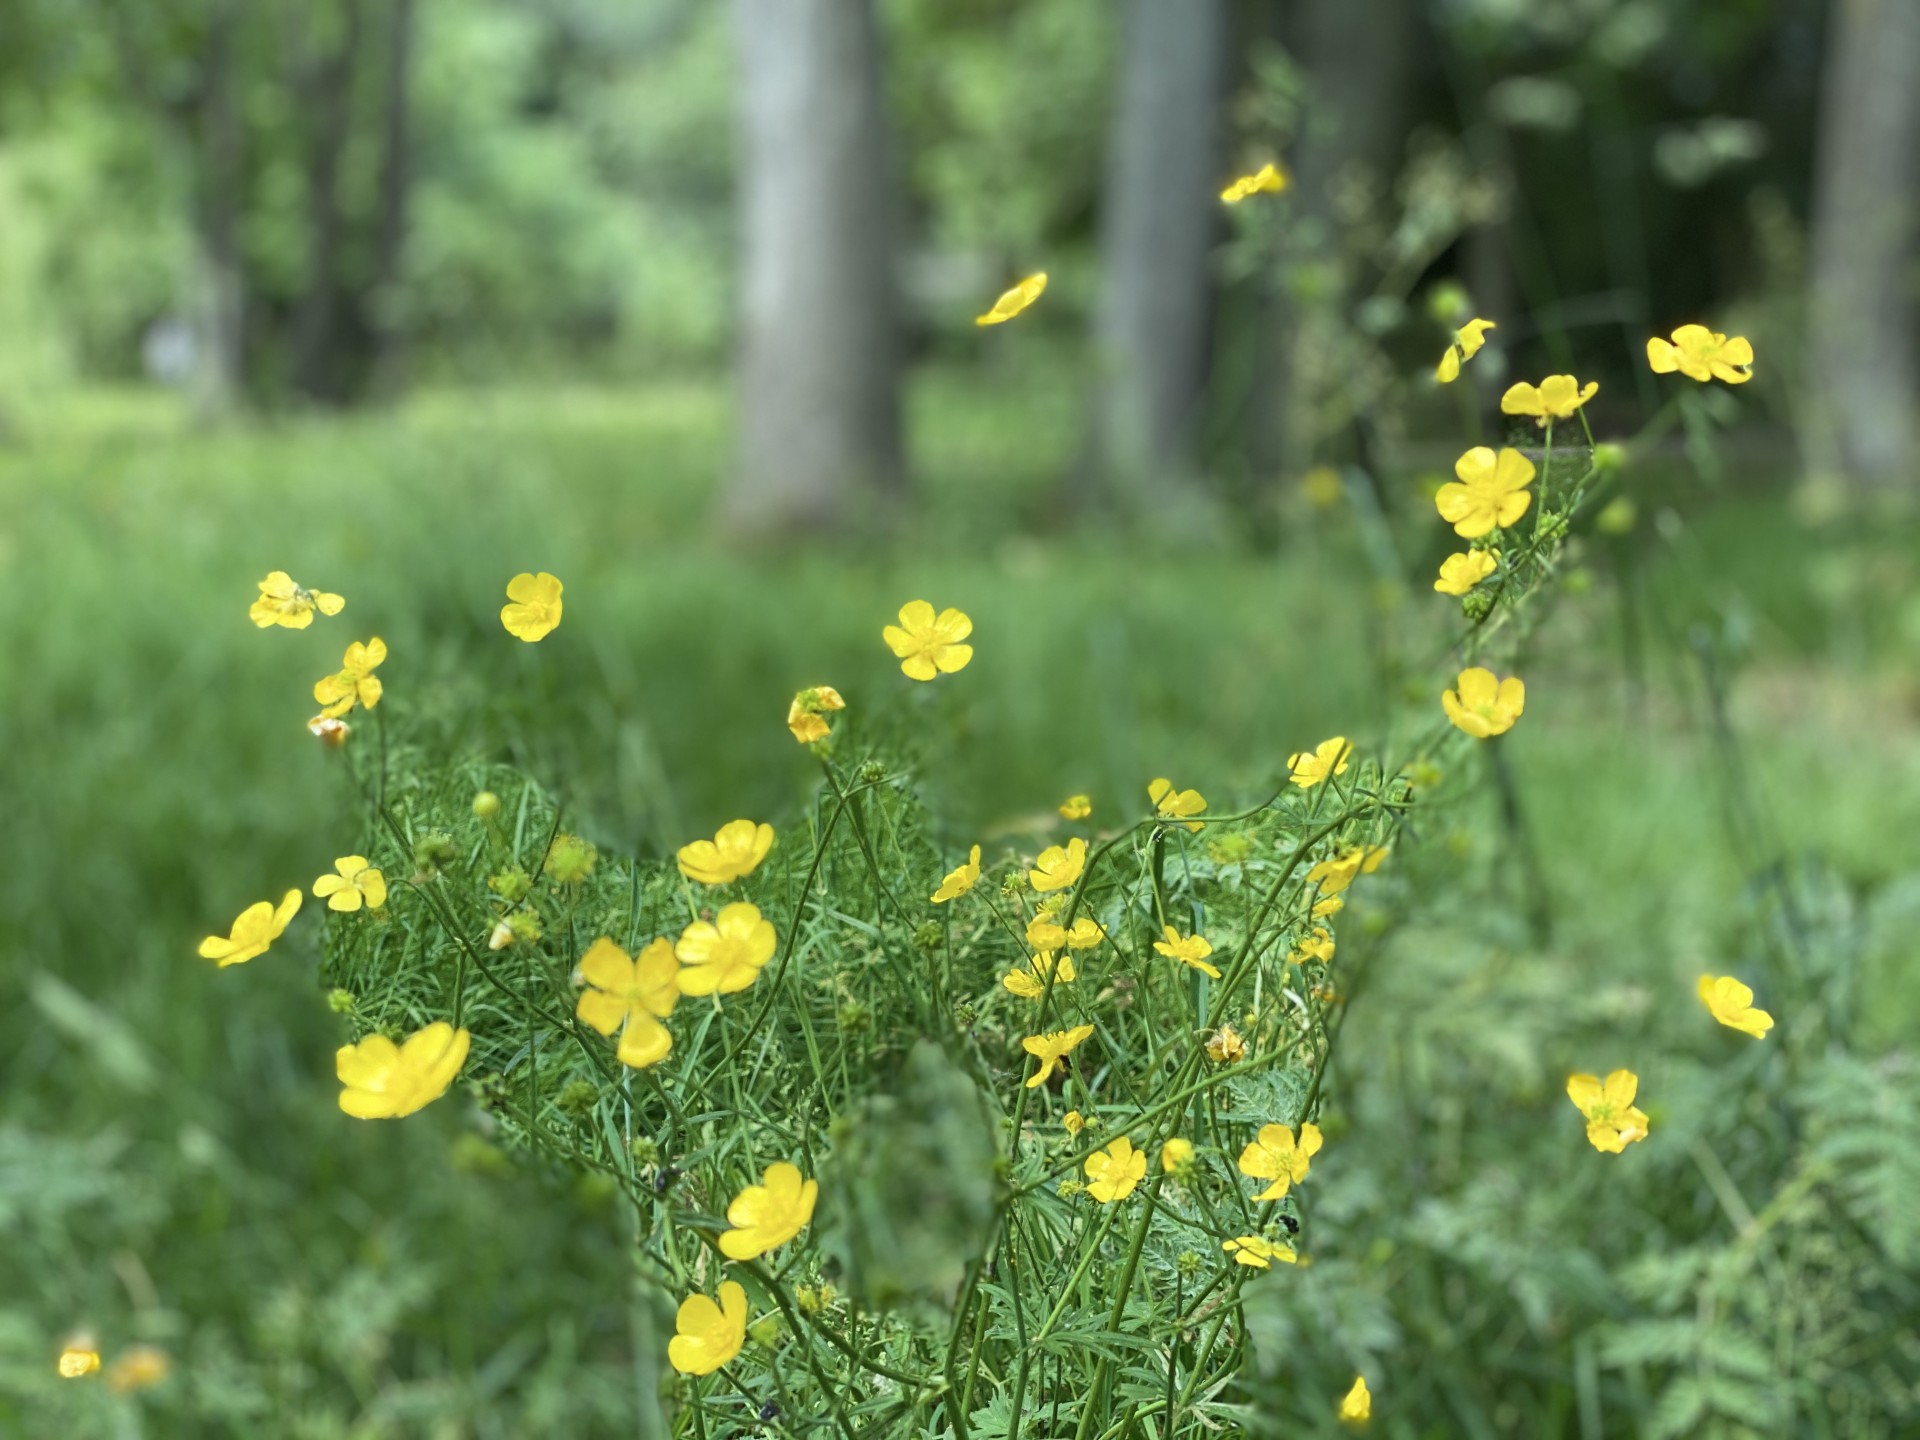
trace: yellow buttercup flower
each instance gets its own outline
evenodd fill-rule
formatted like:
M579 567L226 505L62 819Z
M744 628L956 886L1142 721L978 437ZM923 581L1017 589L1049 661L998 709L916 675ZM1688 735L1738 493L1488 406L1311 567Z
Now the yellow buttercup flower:
M1346 773L1354 749L1344 737L1335 737L1319 744L1313 752L1297 752L1288 757L1289 780L1296 786L1304 789L1318 785L1330 777Z
M975 843L970 849L968 861L948 873L937 890L930 898L933 903L944 903L969 893L979 881L981 872L981 847Z
M1016 968L1002 978L1003 987L1012 993L1026 999L1039 1000L1044 995L1049 976L1057 984L1072 983L1078 976L1071 956L1057 956L1051 951L1041 951L1032 957L1029 968Z
M896 657L900 658L902 673L917 681L932 681L938 674L958 672L970 663L974 648L962 642L971 634L972 621L964 612L951 607L936 614L930 602L915 599L902 607L899 613L900 626L888 625L883 628L883 638Z
M1204 822L1185 818L1204 812L1207 802L1197 790L1178 791L1169 779L1162 777L1153 780L1148 787L1149 800L1154 804L1157 818L1164 820L1185 820L1186 826L1192 833L1201 830Z
M1493 321L1475 318L1456 331L1454 341L1443 355L1436 371L1436 378L1441 383L1450 383L1458 377L1463 362L1477 354L1484 344L1485 332L1497 327Z
M1510 730L1524 711L1525 685L1518 677L1496 678L1492 672L1482 667L1471 667L1460 672L1456 682L1457 688L1443 692L1443 709L1455 727L1472 736L1483 739L1503 734Z
M1502 413L1534 417L1542 428L1551 421L1571 418L1598 390L1598 382L1589 382L1583 389L1573 376L1561 374L1547 376L1538 387L1522 382L1514 384L1503 395L1501 405Z
M833 686L819 685L797 692L790 705L786 724L798 743L809 744L826 738L830 733L830 726L824 715L845 709L845 701Z
M1751 379L1754 354L1750 343L1743 337L1730 337L1696 324L1688 324L1673 331L1671 342L1657 337L1648 339L1646 352L1651 369L1657 373L1679 373L1703 383L1715 377L1728 384L1741 384Z
M775 952L778 937L771 922L763 919L756 905L735 902L722 908L712 921L696 921L686 927L674 951L683 968L676 977L681 993L689 996L735 993L749 987Z
M1058 812L1065 820L1076 821L1087 818L1091 813L1092 807L1090 797L1085 794L1076 794L1069 797L1058 808Z
M713 840L697 840L681 847L677 854L678 869L688 878L705 885L721 885L743 878L758 866L772 847L775 837L772 825L738 819L721 826Z
M1341 895L1358 875L1374 873L1387 856L1390 847L1353 845L1343 847L1332 857L1313 866L1306 876L1307 883L1317 886L1322 895L1331 897Z
M341 912L355 912L364 906L370 910L379 910L386 904L387 885L382 871L371 866L366 857L355 855L335 859L336 874L320 876L313 884L312 892L316 898L327 900L329 909Z
M1068 1133L1070 1137L1076 1137L1083 1131L1086 1121L1079 1111L1075 1109L1068 1112L1062 1119L1062 1124Z
M668 1352L671 1365L679 1373L696 1376L709 1375L736 1358L744 1346L747 1326L747 1303L744 1289L736 1281L723 1281L718 1288L718 1302L701 1293L688 1297L677 1310L675 1336L669 1341Z
M1526 512L1532 499L1526 488L1536 476L1535 466L1517 450L1505 447L1496 454L1490 447L1472 447L1456 461L1455 472L1459 480L1442 485L1434 496L1438 512L1462 538L1473 539L1517 522Z
M1113 1140L1109 1146L1088 1156L1083 1165L1089 1181L1087 1189L1092 1198L1103 1205L1113 1203L1131 1194L1144 1176L1147 1162L1145 1153L1134 1148L1124 1135Z
M804 1178L796 1166L782 1160L766 1167L760 1184L746 1186L728 1207L727 1218L732 1228L721 1233L718 1242L722 1253L734 1260L752 1260L790 1241L811 1222L817 1196L818 1181Z
M579 963L579 979L585 983L576 1005L576 1016L604 1036L621 1031L615 1056L630 1068L647 1068L663 1060L672 1052L673 1036L660 1021L670 1016L678 1000L680 965L672 942L656 937L635 958L606 936L596 939Z
M562 582L548 572L530 573L524 572L515 576L507 586L508 603L500 612L501 623L508 632L524 642L539 642L562 622Z
M172 1363L167 1351L151 1345L136 1344L121 1352L106 1370L105 1379L109 1388L120 1394L136 1393L164 1382L170 1374Z
M100 1368L101 1358L96 1344L92 1337L87 1335L76 1335L65 1343L57 1359L56 1367L58 1375L67 1379L79 1379L97 1372Z
M1238 1169L1249 1177L1273 1181L1266 1190L1254 1197L1255 1201L1276 1200L1285 1197L1291 1184L1301 1182L1308 1175L1310 1158L1322 1148L1322 1136L1319 1127L1311 1122L1302 1126L1297 1144L1292 1128L1273 1123L1262 1127L1255 1140L1247 1145L1239 1158Z
M1352 1386L1340 1403L1337 1418L1344 1424L1360 1424L1369 1420L1371 1413L1371 1397L1364 1377L1357 1376Z
M1436 592L1456 596L1463 595L1498 569L1498 562L1494 552L1486 549L1450 554L1443 563L1433 587Z
M1054 951L1063 948L1078 950L1097 948L1106 937L1103 928L1089 916L1077 916L1070 928L1057 923L1053 901L1050 905L1028 922L1025 934L1027 945L1036 952Z
M1015 317L1036 301L1046 288L1047 276L1045 272L1036 272L1002 293L988 312L976 317L976 325L983 326L1001 324Z
M1207 960L1213 949L1209 941L1199 935L1183 935L1171 925L1163 926L1164 939L1154 942L1153 948L1156 952L1174 958L1212 978L1219 979L1221 972Z
M1289 1247L1277 1244L1261 1236L1245 1235L1222 1242L1222 1250L1234 1256L1236 1264L1266 1270L1276 1261L1288 1264L1298 1263L1296 1253Z
M1085 867L1086 853L1085 840L1074 836L1066 846L1049 846L1040 853L1029 873L1029 880L1034 890L1041 892L1056 891L1073 885L1078 881Z
M1649 1118L1633 1104L1637 1091L1638 1078L1633 1072L1621 1068L1610 1073L1603 1082L1591 1074L1578 1074L1568 1077L1567 1095L1587 1121L1587 1137L1595 1149L1607 1153L1620 1153L1625 1145L1645 1138L1649 1128Z
M1022 1048L1040 1062L1037 1072L1025 1082L1026 1088L1034 1088L1044 1083L1061 1065L1065 1057L1080 1044L1092 1035L1094 1028L1091 1024L1084 1024L1067 1030L1026 1037L1022 1042Z
M1193 1162L1195 1153L1193 1145L1186 1138L1174 1137L1168 1139L1162 1146L1160 1156L1160 1165L1163 1172L1172 1173L1179 1171Z
M1236 204L1253 195L1261 193L1282 193L1289 185L1289 175L1275 163L1267 163L1254 172L1235 179L1220 192L1220 199L1227 204Z
M1070 949L1081 950L1096 948L1106 939L1106 933L1100 925L1090 917L1080 915L1066 931L1066 944Z
M1311 959L1323 964L1332 962L1335 952L1335 941L1326 929L1316 926L1311 935L1287 955L1287 962L1293 964L1303 964L1306 960Z
M344 599L337 594L307 589L298 584L285 572L276 570L258 583L259 596L250 606L249 617L258 628L276 627L304 629L311 625L315 611L327 616L337 615L344 608Z
M300 908L303 898L302 892L298 888L288 890L277 907L270 901L255 902L235 918L228 937L208 936L201 942L198 952L201 957L217 961L220 968L246 962L264 953L284 931L287 925Z
M445 1093L465 1061L471 1044L469 1031L441 1021L426 1026L399 1045L381 1033L368 1034L356 1045L342 1046L336 1053L336 1074L344 1088L338 1100L342 1111L357 1118L401 1118L416 1112Z
M1700 999L1720 1024L1740 1031L1755 1038L1763 1038L1775 1023L1769 1012L1753 1008L1753 991L1747 986L1732 976L1717 977L1702 975L1699 979L1697 989Z
M1205 1050L1209 1058L1216 1063L1225 1064L1237 1062L1246 1056L1246 1046L1243 1038L1231 1023L1225 1023L1205 1042Z
M353 642L345 650L342 670L317 682L313 689L313 697L323 706L322 717L337 719L350 711L356 703L369 710L376 706L383 694L382 681L372 673L387 657L387 647L378 636L366 642Z

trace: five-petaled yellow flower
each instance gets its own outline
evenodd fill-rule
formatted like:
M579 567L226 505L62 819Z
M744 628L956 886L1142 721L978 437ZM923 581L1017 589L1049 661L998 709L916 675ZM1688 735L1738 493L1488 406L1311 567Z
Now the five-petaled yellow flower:
M270 901L255 902L235 919L228 937L208 936L200 944L198 953L201 957L217 961L220 968L248 961L264 953L284 931L287 925L300 908L304 897L298 888L287 891L277 907Z
M661 1021L671 1015L679 996L680 965L672 942L656 937L634 958L609 938L602 936L592 944L580 962L579 977L585 984L576 1006L577 1017L604 1036L621 1031L616 1054L621 1063L637 1069L655 1065L669 1056L674 1039Z
M1374 873L1385 859L1390 847L1355 845L1342 848L1336 855L1313 866L1306 876L1307 883L1318 886L1321 895L1335 896L1346 890L1358 875Z
M1482 739L1503 734L1510 730L1524 711L1525 685L1517 676L1500 679L1483 667L1471 667L1460 672L1456 682L1457 688L1443 692L1443 709L1454 726L1473 737Z
M1090 797L1085 794L1076 794L1067 798L1058 808L1058 812L1064 819L1075 821L1087 818L1091 813L1092 807Z
M1180 1170L1193 1162L1195 1151L1190 1141L1180 1137L1174 1137L1168 1139L1162 1146L1160 1154L1160 1165L1163 1172L1172 1173Z
M718 1301L699 1293L684 1300L676 1315L676 1335L669 1341L668 1356L672 1367L681 1374L697 1376L709 1375L732 1361L743 1348L747 1325L747 1302L744 1290L736 1281L723 1281L718 1289Z
M1769 1012L1752 1007L1753 991L1735 977L1702 975L1698 981L1697 991L1702 1002L1720 1024L1757 1038L1763 1038L1775 1023Z
M342 1111L357 1118L400 1118L414 1113L445 1094L469 1054L470 1033L440 1020L425 1027L398 1045L382 1033L370 1033L356 1045L342 1046L336 1053L336 1074L344 1088L338 1100Z
M1109 1204L1124 1198L1134 1190L1144 1176L1147 1162L1145 1152L1135 1149L1124 1135L1113 1140L1109 1146L1088 1156L1083 1165L1089 1181L1088 1192L1100 1204Z
M722 1252L732 1260L752 1260L788 1242L811 1222L818 1191L818 1181L804 1178L793 1164L782 1161L767 1166L760 1184L746 1186L728 1207L727 1218L732 1228L721 1233L718 1243Z
M915 599L902 607L899 613L900 626L888 625L883 628L883 638L896 657L900 658L902 671L908 678L918 681L932 681L937 674L957 672L969 664L974 648L963 643L971 633L972 621L964 612L952 607L936 613L930 602Z
M303 630L311 625L315 611L327 616L337 615L344 608L344 598L334 593L307 589L291 579L287 572L275 570L258 584L259 596L250 606L249 617L258 628L280 627Z
M355 912L364 906L370 910L379 910L386 904L387 885L382 871L371 866L366 857L355 855L336 858L336 874L320 876L313 884L312 892L316 898L326 899L331 910L342 912Z
M706 885L721 885L743 878L758 866L772 847L775 837L772 825L738 819L721 826L713 840L697 840L681 847L677 854L679 870L688 878Z
M1501 405L1502 413L1534 417L1543 428L1551 421L1571 418L1598 390L1598 382L1588 382L1583 388L1572 375L1559 374L1546 377L1538 387L1522 382L1514 384L1503 395Z
M1266 163L1255 172L1237 178L1220 192L1220 199L1227 204L1235 204L1258 193L1281 193L1287 188L1289 178L1286 172L1275 163Z
M1319 744L1313 752L1296 752L1288 757L1289 780L1298 788L1310 788L1321 783L1330 777L1344 774L1348 770L1353 748L1344 737L1334 737Z
M1498 327L1491 321L1476 317L1456 331L1454 341L1443 355L1436 371L1436 378L1441 383L1450 383L1458 377L1463 362L1477 354L1484 344L1485 332Z
M1340 1403L1337 1416L1340 1421L1347 1424L1360 1424L1369 1420L1371 1415L1371 1396L1364 1378L1357 1376L1352 1386Z
M753 985L762 967L772 958L777 944L775 928L751 903L739 902L722 907L713 921L696 921L687 926L674 949L682 968L676 977L681 993L689 996L735 993Z
M1244 1235L1222 1242L1222 1249L1233 1256L1236 1263L1253 1268L1268 1269L1274 1261L1290 1264L1298 1263L1296 1253L1288 1246L1278 1244L1259 1235Z
M1673 331L1671 341L1655 337L1648 340L1645 351L1651 368L1656 373L1678 372L1703 383L1715 378L1729 384L1741 384L1751 379L1754 356L1750 343L1743 337L1730 337L1696 324L1688 324Z
M1188 829L1193 832L1201 831L1204 822L1185 818L1204 812L1207 802L1197 790L1178 791L1169 779L1161 777L1153 780L1148 787L1149 800L1154 804L1157 818L1164 820L1184 820Z
M1490 550L1476 549L1449 555L1443 562L1433 587L1436 592L1456 596L1464 595L1498 568L1496 554Z
M1066 846L1049 846L1040 853L1029 873L1029 880L1034 890L1041 892L1056 891L1073 885L1078 881L1085 867L1086 853L1085 840L1074 836Z
M1470 448L1455 464L1456 481L1441 485L1434 498L1438 512L1462 538L1473 539L1517 522L1526 512L1532 499L1526 488L1536 476L1535 466L1517 450L1503 447L1497 454L1487 446Z
M1037 1072L1025 1082L1027 1088L1035 1088L1046 1082L1061 1065L1066 1055L1092 1035L1094 1028L1090 1023L1063 1030L1024 1038L1022 1044L1024 1050L1040 1062Z
M524 572L514 576L506 588L510 603L501 608L500 619L505 629L520 640L531 643L541 640L562 622L562 582L548 572L530 573Z
M1291 1184L1301 1182L1308 1175L1310 1158L1322 1148L1322 1135L1317 1125L1309 1122L1302 1126L1297 1144L1292 1128L1273 1123L1262 1127L1255 1140L1247 1145L1239 1158L1238 1169L1249 1177L1273 1181L1267 1189L1254 1197L1255 1201L1276 1200L1285 1197Z
M976 325L983 326L1000 324L1013 318L1030 306L1045 290L1047 283L1047 273L1036 272L1002 293L988 312L976 317Z
M1570 1076L1567 1082L1567 1095L1587 1121L1587 1137L1596 1150L1608 1153L1620 1153L1625 1145L1645 1138L1649 1128L1649 1118L1633 1104L1637 1091L1638 1078L1633 1072L1621 1068L1610 1073L1604 1082L1589 1073Z
M930 898L933 903L944 903L965 895L979 882L981 871L981 847L975 843L970 849L968 861L962 865L947 873L938 889Z
M1323 964L1330 963L1334 956L1336 947L1334 939L1324 927L1315 927L1311 935L1287 955L1287 962L1293 964L1303 964L1306 960L1311 959Z
M1246 1042L1231 1022L1221 1026L1205 1043L1204 1047L1208 1057L1216 1063L1229 1064L1241 1060L1246 1054Z
M387 647L382 639L375 637L366 642L352 642L344 652L342 670L315 683L312 696L323 706L322 717L339 718L352 710L356 703L369 710L376 706L383 694L383 682L372 673L387 657Z
M1070 955L1058 956L1047 950L1034 955L1030 962L1031 969L1017 968L1001 978L1003 987L1013 994L1036 1001L1044 996L1049 976L1057 984L1072 983L1077 977L1076 968Z
M845 701L834 687L820 684L797 692L790 705L787 723L789 729L799 743L808 744L824 739L831 733L825 714L845 709Z
M1154 942L1153 948L1156 952L1176 959L1216 980L1222 973L1206 959L1214 951L1210 942L1200 935L1183 935L1172 925L1163 926L1164 939Z

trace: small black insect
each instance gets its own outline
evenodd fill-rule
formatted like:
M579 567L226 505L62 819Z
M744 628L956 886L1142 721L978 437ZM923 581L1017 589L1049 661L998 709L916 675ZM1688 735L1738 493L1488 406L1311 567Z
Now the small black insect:
M761 1422L770 1422L778 1418L780 1411L779 1406L773 1400L767 1400L760 1409L758 1417Z
M656 1194L663 1196L684 1173L679 1167L671 1166L664 1166L659 1168L655 1175L653 1183Z
M1283 1214L1280 1218L1289 1235L1297 1235L1300 1228L1298 1220L1291 1216Z

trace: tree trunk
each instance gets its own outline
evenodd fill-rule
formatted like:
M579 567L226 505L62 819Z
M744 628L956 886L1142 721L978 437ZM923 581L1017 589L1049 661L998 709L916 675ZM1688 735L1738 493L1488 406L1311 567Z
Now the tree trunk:
M239 227L244 185L244 134L236 91L240 24L246 0L226 0L210 14L199 93L196 223L197 251L191 301L196 344L193 390L195 412L203 419L218 418L238 406L244 379L246 290Z
M371 298L372 376L374 387L381 397L392 398L405 388L410 334L404 308L405 252L409 221L412 180L411 89L415 29L414 0L391 0L384 107L384 131L379 178L379 209L376 239L375 290Z
M1920 7L1914 0L1835 0L1831 11L1822 95L1812 250L1811 356L1822 403L1809 446L1817 466L1837 468L1853 480L1880 485L1914 478L1916 433L1914 406L1920 371L1916 360L1912 295L1917 192L1920 182Z
M743 278L737 403L739 453L724 501L725 519L737 531L758 534L845 528L900 487L902 473L892 215L878 38L871 0L734 0L742 127Z
M350 384L337 326L340 296L339 261L344 222L340 191L340 169L352 119L351 97L359 58L362 0L342 0L342 34L336 48L314 66L302 87L304 103L314 125L309 161L308 228L309 243L305 291L296 317L291 369L294 388L305 397L336 403L345 400Z

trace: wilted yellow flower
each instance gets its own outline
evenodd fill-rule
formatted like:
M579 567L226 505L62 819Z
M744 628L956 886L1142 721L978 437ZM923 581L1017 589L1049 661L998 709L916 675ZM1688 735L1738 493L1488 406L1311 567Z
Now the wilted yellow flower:
M1450 383L1458 377L1463 362L1473 357L1484 345L1485 332L1497 327L1493 321L1475 318L1456 331L1454 341L1443 355L1436 371L1436 379L1442 383Z
M1078 1110L1074 1109L1069 1111L1062 1119L1062 1124L1068 1133L1070 1137L1077 1137L1085 1127L1085 1119Z
M1195 1154L1193 1145L1188 1140L1178 1137L1169 1138L1163 1145L1160 1154L1160 1165L1163 1172L1173 1173L1192 1163Z
M1331 962L1335 953L1335 941L1325 928L1315 927L1310 937L1287 955L1287 962L1293 964L1302 964L1309 958L1323 964Z
M355 641L345 649L342 670L316 683L313 689L314 699L323 706L322 717L339 718L349 712L356 703L369 710L375 707L383 694L382 681L372 673L387 657L387 648L381 638L375 637L364 643Z
M351 726L341 719L321 714L310 719L306 724L311 734L329 748L338 749L345 743L351 732Z
M719 1249L732 1260L752 1260L788 1242L810 1223L818 1191L818 1181L804 1178L793 1164L782 1161L767 1166L760 1184L746 1186L728 1207L727 1218L732 1228L719 1235Z
M133 1393L163 1383L171 1372L171 1359L166 1351L153 1345L136 1344L121 1352L106 1370L105 1379L110 1389L121 1394Z
M501 623L508 632L524 642L538 642L562 622L562 582L546 571L535 574L523 572L515 576L507 586L508 603L500 612Z
M976 325L983 326L1001 324L1013 318L1030 306L1045 290L1047 283L1047 273L1036 272L1002 293L988 312L976 317Z
M1292 1249L1257 1235L1245 1235L1223 1242L1222 1249L1233 1256L1236 1263L1253 1268L1268 1269L1274 1261L1289 1264L1297 1263L1297 1256Z
M825 714L845 709L845 701L836 689L830 686L820 685L798 691L790 705L787 723L789 729L799 743L810 744L826 738L831 733Z
M621 1030L616 1057L630 1068L645 1068L664 1060L672 1050L672 1035L660 1021L670 1016L679 997L679 964L673 944L664 938L653 939L635 958L606 936L594 941L580 962L579 977L585 983L576 1006L577 1017L604 1036Z
M754 905L742 902L724 906L712 921L696 921L686 927L674 950L682 966L676 980L683 995L735 994L753 984L762 967L773 957L777 943L775 928Z
M1084 1024L1067 1030L1026 1037L1022 1042L1022 1048L1040 1062L1037 1072L1025 1082L1027 1088L1034 1088L1044 1083L1061 1065L1066 1055L1092 1035L1094 1028L1091 1024Z
M1342 847L1334 856L1313 866L1305 877L1308 884L1316 885L1323 896L1337 896L1346 890L1358 875L1374 873L1387 856L1390 847L1352 845Z
M1219 979L1221 972L1207 960L1213 949L1209 941L1199 935L1183 935L1171 925L1163 926L1164 939L1154 942L1153 948L1156 952L1174 958L1212 978Z
M1075 821L1087 818L1091 813L1092 807L1090 797L1085 794L1076 794L1067 798L1058 808L1058 812L1064 819Z
M1204 811L1207 803L1204 797L1195 790L1178 791L1169 779L1162 777L1153 780L1148 787L1149 800L1154 804L1157 818L1164 820L1181 820ZM1201 830L1204 822L1186 819L1186 826L1192 833Z
M936 891L930 898L933 903L943 903L967 894L978 882L981 874L981 847L976 844L971 847L968 861L947 874Z
M1460 672L1456 682L1457 688L1443 692L1443 709L1454 726L1473 737L1482 739L1507 733L1524 712L1525 685L1518 677L1496 678L1492 672L1482 667L1471 667Z
M371 866L366 857L355 855L336 858L336 874L320 876L313 884L312 892L316 898L327 899L329 909L341 912L355 912L364 905L371 910L379 910L386 904L387 885L382 871Z
M899 613L900 626L883 626L883 638L896 657L900 658L902 673L917 681L932 681L939 673L954 673L966 667L972 657L973 647L962 642L971 634L972 621L964 612L951 607L936 614L930 602L915 599L902 607Z
M771 849L775 837L772 825L738 819L721 826L713 840L697 840L681 847L677 854L678 869L688 878L705 885L721 885L743 878L755 869Z
M747 1326L747 1303L744 1290L736 1281L723 1281L718 1288L718 1302L701 1293L688 1297L677 1310L675 1336L669 1341L668 1352L671 1365L679 1373L697 1376L710 1374L732 1361L743 1349Z
M1463 538L1472 539L1516 523L1529 507L1531 497L1526 488L1536 476L1535 466L1517 450L1503 447L1497 454L1487 446L1469 448L1456 462L1455 472L1459 480L1442 485L1434 496L1438 512Z
M1763 1038L1775 1023L1769 1012L1752 1007L1753 993L1748 986L1731 976L1715 977L1702 974L1698 982L1698 996L1719 1023L1756 1038Z
M1357 1376L1351 1388L1341 1401L1337 1417L1343 1424L1360 1424L1369 1420L1371 1413L1371 1397L1364 1377Z
M1289 177L1283 169L1274 163L1266 163L1255 172L1237 178L1220 192L1220 199L1227 204L1236 204L1253 195L1260 193L1282 193L1289 185Z
M277 626L293 629L304 629L311 625L315 610L328 617L338 614L344 608L344 599L337 594L306 589L293 581L287 572L275 570L258 584L259 596L250 606L249 617L256 626L262 628Z
M1205 1042L1206 1053L1213 1062L1224 1064L1237 1062L1246 1055L1245 1042L1235 1027L1230 1022L1220 1026Z
M1501 405L1502 413L1534 417L1543 428L1551 420L1570 419L1598 390L1598 382L1589 382L1583 389L1573 376L1561 374L1547 376L1538 387L1522 382L1514 384L1503 395Z
M1239 1158L1238 1169L1249 1177L1273 1181L1267 1189L1254 1197L1255 1201L1276 1200L1285 1197L1291 1184L1303 1181L1309 1171L1309 1159L1322 1148L1322 1136L1317 1124L1307 1123L1302 1126L1297 1144L1293 1130L1286 1125L1270 1124L1262 1127L1255 1140L1247 1145Z
M255 902L235 919L228 937L208 936L200 944L198 953L201 957L216 960L220 968L248 961L264 953L284 931L287 925L300 908L303 898L302 892L297 888L287 891L278 906L269 901Z
M1715 377L1729 384L1741 384L1751 379L1754 356L1750 343L1743 337L1728 337L1697 324L1688 324L1673 331L1671 342L1657 337L1648 339L1646 351L1651 369L1658 374L1678 372L1703 383Z
M1354 749L1344 737L1335 737L1319 744L1312 753L1297 752L1288 757L1289 779L1295 786L1305 789L1321 783L1330 777L1346 773Z
M1030 968L1017 968L1002 978L1003 987L1015 995L1034 1000L1042 999L1049 976L1057 984L1072 983L1078 976L1071 956L1056 956L1053 952L1043 951L1031 957Z
M101 1359L95 1342L90 1335L76 1335L66 1341L57 1359L57 1372L62 1378L77 1379L93 1374L100 1369Z
M1637 1091L1638 1077L1631 1071L1620 1069L1610 1073L1603 1082L1591 1074L1578 1074L1568 1077L1567 1095L1587 1121L1587 1137L1595 1149L1607 1153L1620 1153L1625 1145L1645 1138L1649 1128L1649 1118L1633 1104Z
M384 1034L370 1033L356 1045L342 1046L336 1053L336 1074L344 1088L338 1100L342 1111L357 1118L402 1118L419 1110L445 1094L466 1059L470 1044L470 1032L441 1021L426 1026L398 1046Z
M1114 1139L1109 1146L1088 1156L1083 1165L1089 1181L1087 1189L1090 1196L1100 1204L1109 1204L1124 1198L1132 1192L1144 1176L1147 1164L1145 1153L1135 1149L1128 1138L1123 1135Z
M1049 846L1041 852L1029 874L1029 881L1035 891L1044 892L1060 890L1073 885L1078 881L1085 867L1086 851L1085 840L1074 836L1066 846Z
M1493 551L1476 549L1449 555L1443 563L1433 587L1436 592L1457 596L1464 595L1476 585L1494 573L1499 564Z

